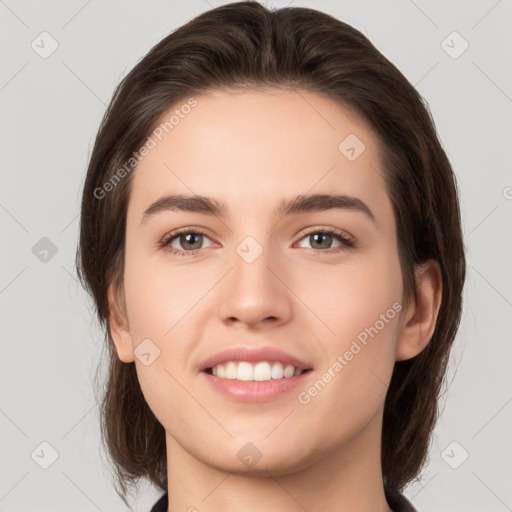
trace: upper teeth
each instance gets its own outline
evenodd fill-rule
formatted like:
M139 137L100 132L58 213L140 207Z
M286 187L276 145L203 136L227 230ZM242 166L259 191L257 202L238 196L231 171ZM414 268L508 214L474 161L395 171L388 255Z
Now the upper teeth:
M287 378L300 375L304 371L291 365L284 365L279 362L258 362L253 364L249 362L242 361L238 362L234 361L229 361L212 367L212 374L220 378L234 379L246 381L267 381L273 379Z

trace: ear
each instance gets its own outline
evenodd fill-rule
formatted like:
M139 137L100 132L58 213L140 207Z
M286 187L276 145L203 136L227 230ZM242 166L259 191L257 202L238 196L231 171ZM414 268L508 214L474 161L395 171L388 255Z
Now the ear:
M129 328L124 297L124 291L122 285L117 287L115 283L111 283L108 290L109 314L109 329L110 335L114 343L118 356L121 361L126 363L133 362L135 358L133 344Z
M417 290L417 300L406 308L402 317L402 324L397 345L396 360L407 360L419 354L428 344L433 334L435 328L442 297L442 277L438 262L434 260L429 260L415 267L415 274Z

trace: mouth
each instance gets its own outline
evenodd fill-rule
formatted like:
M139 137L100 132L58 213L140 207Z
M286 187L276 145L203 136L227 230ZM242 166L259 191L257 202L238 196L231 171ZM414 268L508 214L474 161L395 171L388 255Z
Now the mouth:
M305 384L313 370L312 365L275 346L257 347L240 346L229 348L213 355L204 361L199 368L199 374L208 387L225 398L235 402L268 402L279 397L290 398L292 389Z
M230 360L202 370L210 376L220 379L224 379L242 381L253 381L262 382L274 380L291 379L289 378L298 377L308 372L312 371L312 368L304 368L279 361L261 361L255 362Z

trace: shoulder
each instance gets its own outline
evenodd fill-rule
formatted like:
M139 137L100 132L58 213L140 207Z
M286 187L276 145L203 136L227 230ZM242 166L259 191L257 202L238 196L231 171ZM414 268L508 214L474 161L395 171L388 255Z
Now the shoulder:
M168 495L166 492L154 505L150 511L151 512L167 512L168 506Z
M401 492L387 485L384 486L385 496L387 501L390 508L395 512L418 512L413 506Z

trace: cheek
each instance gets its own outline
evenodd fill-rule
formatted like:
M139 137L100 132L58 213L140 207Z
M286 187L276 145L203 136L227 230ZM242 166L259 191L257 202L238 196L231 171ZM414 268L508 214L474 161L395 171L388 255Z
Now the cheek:
M365 261L355 262L348 267L339 267L336 271L327 268L325 275L317 272L315 280L303 285L299 294L322 320L324 326L317 320L319 332L325 333L317 341L323 353L322 367L319 371L320 382L313 389L305 390L304 402L310 401L319 410L329 405L341 415L349 413L353 419L359 418L363 421L383 404L394 366L396 347L399 331L399 320L402 307L402 278L398 256L392 253L377 254Z
M174 332L182 328L181 320L186 320L187 315L204 294L209 285L204 276L178 265L171 266L165 264L165 259L152 257L140 249L127 247L124 282L126 294L126 304L133 340L139 342L145 338L154 339L156 344L164 344L166 340L172 337Z
M398 256L392 252L380 254L376 252L360 258L355 257L347 263L336 266L317 267L306 279L303 274L296 283L294 289L311 311L317 314L324 326L318 320L319 328L330 341L328 345L342 350L346 343L376 323L381 327L381 315L385 315L385 331L392 325L394 331L397 321L389 321L397 318L397 306L393 307L395 303L400 305L402 300L402 277Z
M188 357L197 335L191 329L190 319L193 318L193 309L205 291L204 282L174 268L155 265L147 255L135 249L126 256L124 285L126 294L126 304L134 350L143 340L150 340L149 351L159 355L147 366L136 357L135 362L139 383L145 399L156 418L164 425L173 425L173 428L187 430L191 427L186 422L197 415L197 408L187 392L182 370L188 362Z

